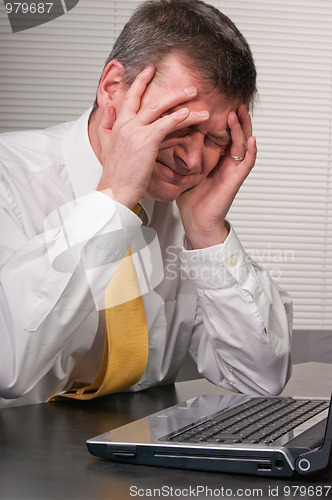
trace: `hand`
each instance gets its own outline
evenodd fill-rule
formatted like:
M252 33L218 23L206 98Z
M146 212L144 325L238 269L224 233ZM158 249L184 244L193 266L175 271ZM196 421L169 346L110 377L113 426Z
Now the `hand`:
M228 211L239 189L255 164L257 151L255 138L251 136L252 132L252 125L250 117L244 105L240 105L236 113L232 110L228 116L228 125L230 129L232 141L229 150L220 160L218 164L200 184L181 194L177 201L188 240L193 248L204 248L224 242L228 234L225 219ZM234 160L231 155L245 158L242 160Z
M198 90L194 87L187 89L178 89L166 95L158 93L158 100L149 97L147 88L153 77L155 71L152 66L147 66L136 78L129 90L123 91L124 96L117 112L113 105L106 107L98 131L102 151L101 156L103 168L103 175L97 188L129 208L133 207L145 193L155 164L160 145L167 135L183 127L187 127L201 122L208 119L208 114L204 117L200 117L197 112L189 112L188 108L184 107L174 112L169 110L196 97ZM145 105L141 104L145 96Z

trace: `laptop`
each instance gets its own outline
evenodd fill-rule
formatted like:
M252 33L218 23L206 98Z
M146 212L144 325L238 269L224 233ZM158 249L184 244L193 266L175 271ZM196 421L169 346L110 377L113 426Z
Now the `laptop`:
M201 396L173 406L88 440L87 445L89 452L95 456L126 463L196 470L284 477L289 477L297 474L304 476L322 470L328 466L331 453L332 427L332 394L330 401L320 398L312 399L285 397L249 397L241 395L201 395Z

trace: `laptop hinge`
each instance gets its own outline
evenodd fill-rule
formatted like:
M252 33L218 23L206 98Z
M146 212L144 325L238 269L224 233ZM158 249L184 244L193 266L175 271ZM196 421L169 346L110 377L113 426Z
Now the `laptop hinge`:
M331 394L329 413L327 418L327 422L326 427L323 445L319 448L315 450L301 454L297 458L295 462L295 467L296 471L303 475L307 474L311 474L318 471L322 470L328 466L331 454L332 444L332 396Z

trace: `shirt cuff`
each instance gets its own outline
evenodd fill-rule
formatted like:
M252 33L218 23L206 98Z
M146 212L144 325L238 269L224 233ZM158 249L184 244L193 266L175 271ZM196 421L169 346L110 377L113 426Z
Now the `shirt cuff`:
M141 220L129 209L102 193L96 191L66 204L60 207L49 215L45 222L45 233L49 256L53 268L61 272L73 272L78 264L84 252L84 262L88 269L90 265L94 266L116 261L121 259L142 224Z
M182 253L182 263L189 278L193 279L199 288L225 288L233 285L237 282L244 288L251 290L253 285L252 266L252 260L246 253L233 227L230 224L230 229L229 233L224 243L210 247L201 249L193 249L183 248Z

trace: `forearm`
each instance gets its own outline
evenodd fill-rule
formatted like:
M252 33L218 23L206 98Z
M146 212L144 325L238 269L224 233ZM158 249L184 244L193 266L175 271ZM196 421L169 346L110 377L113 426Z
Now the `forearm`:
M202 323L196 327L191 346L191 351L196 359L199 371L208 379L218 385L247 394L277 394L281 392L289 376L289 370L290 338L288 329L284 323L281 328L274 329L272 325L268 327L268 334L262 325L255 305L240 298L238 293L226 292L215 294L204 291L204 296L200 300L202 311ZM234 308L218 306L223 300L228 300L228 304L232 303Z
M217 248L211 249L210 261L205 250L201 255L201 263L192 257L199 297L200 309L190 348L192 356L196 359L198 367L205 377L217 384L231 389L250 394L274 394L281 391L289 374L289 361L292 308L288 295L281 291L266 272L250 261L248 256L237 246L229 252L224 248L220 248L219 258L216 259Z
M217 228L210 231L205 227L201 228L196 228L191 219L189 223L188 221L185 228L186 237L192 249L204 249L219 245L224 243L229 233L230 228L226 220L218 224Z
M32 316L23 309L29 310L29 301L22 300L22 310L19 302L5 279L1 292L0 304L1 310L1 340L2 348L0 354L0 396L9 399L20 397L35 387L46 374L50 372L58 360L63 369L59 370L60 378L65 378L69 371L79 351L71 344L73 337L77 331L81 330L81 335L79 347L82 353L92 342L96 331L96 327L89 332L85 331L84 326L89 317L94 314L94 323L97 324L97 314L87 281L84 276L75 275L69 282L54 305L51 288L47 297L43 294L42 302L43 308L33 320ZM21 279L17 286L23 285ZM35 309L33 303L31 309ZM17 278L14 274L13 279Z
M123 228L124 221L117 211L111 212L108 198L103 212L101 204L96 213L93 195L80 203L63 218L59 226L54 225L47 233L37 235L29 240L22 234L19 248L4 262L1 268L1 338L0 365L1 395L8 398L20 396L32 388L52 367L63 351L67 349L69 363L73 362L68 349L72 338L91 314L97 315L97 309L103 307L104 291L132 237L140 226L140 220L128 210L128 220ZM92 328L91 332L84 332L78 340L79 344L72 346L73 352L90 348L95 333ZM89 224L86 215L90 209L93 216ZM107 219L103 225L99 224L104 215ZM78 219L82 222L77 226ZM3 248L7 244L3 241Z

